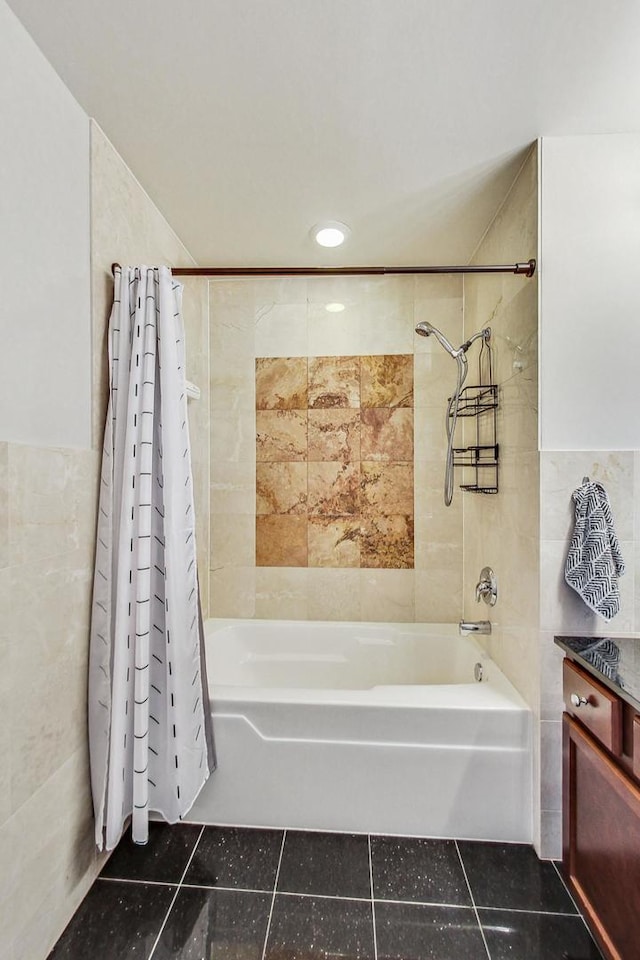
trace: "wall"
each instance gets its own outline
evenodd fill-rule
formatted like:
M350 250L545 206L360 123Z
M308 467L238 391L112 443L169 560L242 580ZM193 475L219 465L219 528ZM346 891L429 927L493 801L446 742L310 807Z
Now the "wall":
M97 866L93 852L86 761L84 710L86 675L84 670L91 576L97 455L90 449L89 121L4 2L0 0L1 123L3 128L0 252L4 273L0 362L0 653L0 864L0 953L8 960L36 960L44 955L83 894Z
M541 453L540 497L541 501L540 536L541 566L540 595L541 699L540 703L542 780L541 789L542 823L542 851L545 856L558 856L561 849L561 719L563 708L562 679L562 651L552 642L555 634L574 634L623 636L640 632L640 584L637 579L640 561L640 453L631 451L561 451ZM584 475L602 483L608 494L627 572L620 580L621 608L616 618L608 622L594 614L564 581L564 566L574 523L572 493L580 484Z
M542 138L541 189L541 348L540 605L540 807L540 848L543 856L559 856L561 848L561 776L562 654L552 641L555 634L623 635L640 631L640 587L636 580L639 563L640 515L636 506L640 493L640 430L637 416L629 415L638 405L636 361L640 343L640 328L637 322L637 264L640 257L640 219L637 212L640 193L640 135L615 135ZM573 524L572 493L585 476L601 481L608 492L627 570L621 581L621 611L610 623L592 613L564 580L564 567Z
M537 281L509 275L465 276L465 337L488 325L492 328L495 376L499 389L497 434L500 447L499 488L498 496L464 494L464 616L470 620L491 619L494 633L486 642L490 653L531 707L536 707L538 686L538 494L539 472L537 444ZM475 263L519 262L537 256L537 158L535 148L529 155L517 179L472 259ZM475 602L474 588L484 565L492 566L498 581L498 601L494 609ZM470 351L470 384L473 377L473 355ZM470 421L465 421L465 428L474 426Z
M94 848L86 737L86 676L98 477L105 395L102 375L111 261L179 262L189 255L99 130L94 127L90 157L90 123L1 0L0 37L2 71L8 73L11 96L0 101L5 139L1 160L3 201L12 203L11 216L3 220L3 262L11 265L4 288L3 339L14 377L23 385L16 392L12 377L0 437L0 677L0 952L5 960L38 960L45 957L101 867ZM189 336L207 344L207 332L201 322L206 286L188 296L185 311ZM93 260L90 272L89 223L90 199L93 215ZM195 365L194 371L206 389L207 374ZM19 333L7 335L22 325L29 335L28 344ZM198 414L205 417L204 436L208 429L208 404ZM91 371L99 388L92 402ZM200 477L200 501L209 479ZM92 326L89 293L91 280L94 314Z
M479 638L534 712L534 836L539 844L539 741L541 733L539 709L539 456L537 448L538 430L538 295L537 281L511 275L465 276L465 337L488 325L492 327L495 379L499 385L497 435L500 446L499 492L497 496L464 494L464 617L471 620L488 619L492 622L492 636ZM523 261L538 255L538 177L537 150L535 146L473 257L473 263L493 263ZM492 566L498 581L498 601L493 609L475 601L475 586L483 566ZM465 436L472 442L473 423L465 420Z
M639 408L640 400L637 360L640 349L640 326L637 319L637 281L640 250L640 134L542 138L542 235L540 324L541 330L541 450L625 450L640 448L640 422L636 416L619 414Z
M91 126L92 291L93 313L93 374L92 433L94 450L101 450L108 389L107 326L113 295L112 264L187 265L195 263L190 254L98 126L92 121ZM183 317L185 328L187 378L201 388L201 400L188 402L195 498L197 550L203 615L208 615L209 528L209 364L208 285L206 279L190 278L183 284Z
M211 541L210 614L215 616L304 619L419 621L450 621L459 619L461 604L462 503L459 496L449 510L442 505L445 401L455 382L455 365L434 340L416 336L413 328L419 320L430 320L455 342L460 342L462 331L461 281L454 277L409 277L371 278L307 278L212 281L210 288L211 374ZM256 566L256 405L255 382L256 358L405 355L414 353L414 392L415 550L414 569ZM325 306L337 302L345 305L344 312L330 313Z
M90 427L89 410L78 401L78 394L87 396L90 388L90 330L85 321L89 308L89 203L88 122L84 113L4 2L0 1L0 61L2 65L2 94L0 102L3 148L0 152L0 257L5 281L0 316L0 439L36 444L58 444L71 447L89 447Z

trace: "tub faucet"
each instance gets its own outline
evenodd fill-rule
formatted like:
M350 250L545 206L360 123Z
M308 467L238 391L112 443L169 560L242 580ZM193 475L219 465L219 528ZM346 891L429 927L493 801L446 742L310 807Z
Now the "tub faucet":
M459 628L460 634L464 636L471 634L491 635L491 621L467 621L461 620L459 623Z

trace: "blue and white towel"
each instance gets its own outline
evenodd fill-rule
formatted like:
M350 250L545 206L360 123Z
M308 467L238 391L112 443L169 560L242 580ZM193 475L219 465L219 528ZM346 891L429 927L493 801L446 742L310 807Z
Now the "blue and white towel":
M617 537L614 530L613 519L607 494L602 485L585 478L582 485L573 492L572 498L575 504L575 526L565 566L565 580L581 597L590 609L607 620L612 619L620 610L619 577L626 571Z

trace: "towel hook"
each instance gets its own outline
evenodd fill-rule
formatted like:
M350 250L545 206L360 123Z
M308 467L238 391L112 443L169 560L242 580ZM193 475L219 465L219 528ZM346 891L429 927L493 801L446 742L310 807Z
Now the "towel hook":
M583 485L591 482L589 476L583 476L582 483Z

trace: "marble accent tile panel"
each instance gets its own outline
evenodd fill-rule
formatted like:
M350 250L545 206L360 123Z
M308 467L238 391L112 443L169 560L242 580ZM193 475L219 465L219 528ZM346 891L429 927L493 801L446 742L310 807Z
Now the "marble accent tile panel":
M256 516L256 566L285 566L298 567L307 566L308 558L307 533L307 517L279 515Z
M394 461L413 461L414 422L412 409L398 408L370 408L361 410L361 460Z
M0 570L9 564L9 466L8 443L4 441L0 443Z
M360 509L363 517L372 518L394 514L404 514L412 517L414 510L413 462L397 462L383 463L362 461L361 466L361 498Z
M395 569L414 568L414 535L413 520L412 516L394 515L385 515L374 518L363 518L360 554L360 566L370 568L390 568Z
M256 358L256 410L306 410L309 405L307 401L307 357L268 358Z
M361 563L361 529L359 516L352 519L344 519L329 517L309 518L308 531L308 567L359 567Z
M302 559L301 530L293 538L284 530L293 530L292 525L257 523L256 544L259 566L268 566L268 544L274 548L273 566L331 566L352 567L360 565L403 569L413 565L413 524L414 502L413 473L414 432L413 417L413 357L408 355L387 356L328 356L308 358L308 410L275 409L283 400L284 391L268 396L268 390L278 390L291 367L293 380L302 367L294 358L261 358L256 361L256 378L264 373L263 389L257 381L258 412L256 416L257 444L257 516L307 516L307 560ZM364 528L360 517L367 517L365 553L361 547ZM361 407L362 391L375 406Z
M398 355L396 356L367 356L361 358L361 381L360 402L361 408L398 407L413 407L413 355Z
M308 461L335 461L348 462L359 461L361 457L360 439L361 425L358 409L343 409L313 409L308 411Z
M273 461L306 460L307 454L307 412L294 410L259 410L256 414L256 461Z
M309 409L319 409L353 407L360 407L360 357L315 357L309 358Z
M256 467L256 511L258 515L274 514L307 515L307 464L299 461L283 461L281 462L259 462Z
M313 462L308 464L308 508L310 516L339 517L360 515L360 474L359 463Z

